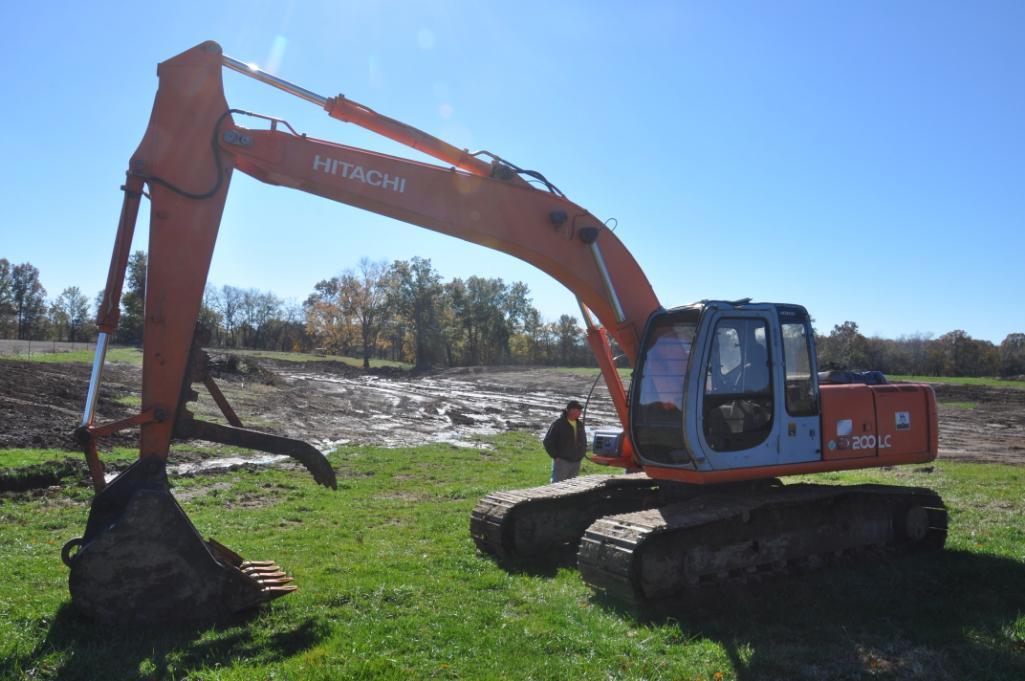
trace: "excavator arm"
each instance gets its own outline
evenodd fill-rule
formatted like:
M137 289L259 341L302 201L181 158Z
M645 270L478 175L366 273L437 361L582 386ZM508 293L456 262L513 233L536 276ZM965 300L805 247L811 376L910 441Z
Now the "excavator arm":
M573 203L540 174L518 168L487 152L473 154L343 97L325 98L225 57L217 43L206 42L158 65L159 85L148 128L128 167L123 207L98 318L99 338L82 422L76 433L84 449L96 492L83 537L67 542L61 556L69 567L72 599L78 609L99 620L141 622L203 618L250 607L294 590L287 575L268 561L247 561L212 539L202 539L170 492L165 466L172 438L195 438L289 455L303 463L319 483L334 488L335 474L325 456L305 442L245 428L209 375L196 323L232 174L237 169L266 183L291 187L508 253L550 274L576 294L592 345L624 429L630 423L625 391L612 357L610 336L634 364L644 323L660 306L642 270L618 238L588 211ZM122 287L142 197L151 202L143 348L142 407L138 415L114 423L96 424L94 419L108 341L117 327ZM225 66L263 80L321 106L332 117L362 126L445 162L442 167L298 135L285 121L229 108L223 93L222 73ZM97 439L134 425L141 427L139 461L108 484L97 451ZM195 399L194 382L206 386L230 425L195 419L186 404ZM634 466L633 452L627 443L618 457L605 457L604 463ZM240 119L264 120L265 127L250 129L239 126Z
M633 365L643 324L659 305L645 274L619 239L588 211L570 201L541 176L544 190L526 182L518 169L496 158L490 162L340 96L327 99L223 56L217 43L206 42L159 65L160 85L146 135L130 162L123 210L99 320L103 345L116 326L118 305L141 192L148 186L151 209L143 368L143 413L141 455L165 456L177 423L181 431L180 396L186 388L193 334L231 176L236 168L264 182L298 189L508 253L532 264L559 280L577 296L593 347L624 429L628 423L625 391L613 361L607 336L613 338ZM221 78L224 66L246 73L321 105L332 117L359 125L452 164L446 168L299 135L282 121L227 108ZM88 432L103 359L99 351L82 426ZM246 129L235 120L251 116L271 122L268 129ZM630 465L629 447L622 457L608 461Z

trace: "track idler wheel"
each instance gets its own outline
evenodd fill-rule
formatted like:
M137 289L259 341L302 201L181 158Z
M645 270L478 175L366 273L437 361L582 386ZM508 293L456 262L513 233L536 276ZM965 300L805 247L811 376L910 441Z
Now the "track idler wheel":
M69 585L74 607L87 616L104 623L143 624L210 620L263 603L296 590L291 578L270 561L246 561L214 540L203 540L169 490L164 459L153 456L142 458L117 477L93 499L84 536L66 543L61 556L70 569Z

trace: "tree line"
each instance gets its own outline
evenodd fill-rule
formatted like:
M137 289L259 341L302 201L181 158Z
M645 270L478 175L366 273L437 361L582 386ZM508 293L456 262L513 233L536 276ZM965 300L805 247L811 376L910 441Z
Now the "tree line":
M416 257L390 263L361 260L356 267L318 283L304 302L287 301L266 290L207 285L198 321L209 333L212 347L289 351L315 351L359 357L367 368L373 358L410 363L418 368L491 364L594 365L594 360L575 316L563 315L554 322L545 321L530 299L528 286L521 282L506 283L500 278L472 277L445 281L428 259ZM39 278L38 269L28 263L13 266L5 259L0 259L0 338L82 341L96 337L95 314L102 297L102 290L91 303L78 287L69 287L51 302ZM136 251L129 258L121 304L121 314L114 342L125 345L142 345L146 274L146 252Z
M304 302L286 301L267 291L229 286L207 286L198 322L208 330L214 347L296 351L315 351L359 357L367 368L372 358L407 362L417 367L516 364L578 366L595 364L576 317L568 314L547 322L533 305L526 284L476 276L445 281L428 259L416 257L387 263L363 259L351 269L317 283ZM999 344L973 338L961 329L934 338L926 333L891 339L863 336L855 322L846 321L825 334L816 333L819 369L873 369L893 374L948 376L1025 376L1025 333L1011 333ZM29 263L14 265L0 257L0 338L83 341L95 338L95 312L103 292L91 300L77 287L68 287L50 301L36 268ZM129 259L115 343L141 345L143 327L147 254L136 250Z
M89 300L77 287L67 287L53 300L47 300L47 291L40 282L38 269L29 263L13 265L5 258L0 258L0 338L28 340L58 340L81 341L91 339L95 333L95 326Z
M954 330L935 338L928 334L915 334L894 339L863 336L855 322L847 321L834 327L828 335L816 335L818 361L820 369L873 369L888 373L902 375L969 377L976 376L1025 376L1025 333L1009 333L999 345L986 340L974 339L964 330Z
M356 267L317 283L302 307L308 336L317 346L333 353L361 357L366 368L373 357L408 362L417 367L511 364L588 365L595 364L575 317L565 314L553 322L545 322L530 300L528 287L522 282L505 283L502 279L472 276L445 281L428 259L418 257L386 263L362 259Z

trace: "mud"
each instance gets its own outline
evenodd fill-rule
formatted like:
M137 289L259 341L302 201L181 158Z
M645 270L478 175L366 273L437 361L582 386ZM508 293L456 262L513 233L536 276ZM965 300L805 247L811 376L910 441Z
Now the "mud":
M75 364L49 364L4 360L0 364L0 448L51 448L76 449L76 444L72 435L74 428L81 422L90 373L90 366ZM130 416L133 412L131 407L117 401L133 394L137 389L140 373L139 368L118 364L110 364L106 369L97 407L97 420L102 422L116 420ZM130 445L136 441L132 433L122 433L109 440L110 445Z
M342 444L372 444L394 448L442 442L458 446L485 447L481 437L511 430L539 432L545 429L569 399L584 400L594 378L538 368L461 368L408 377L363 373L352 369L328 374L315 364L300 367L286 366L277 369L285 384L278 390L277 413L259 415L275 419L288 434L305 438L324 451ZM588 410L588 421L591 428L616 425L615 413L604 386L599 386Z
M1009 388L995 388L938 384L933 386L937 396L940 430L940 458L985 463L1025 464L1025 390Z
M493 367L462 368L411 375L393 370L365 372L341 363L322 362L300 363L259 360L256 367L249 358L242 364L218 358L218 383L246 426L305 439L324 452L343 444L408 447L429 443L447 443L457 446L488 448L484 436L512 430L541 434L568 399L584 400L595 378L546 368ZM86 366L0 361L0 447L76 448L70 434L80 419L90 369ZM1025 391L1011 388L936 385L939 404L941 458L977 462L1025 464ZM98 407L98 421L113 420L131 415L133 409L125 404L138 394L140 368L112 363L107 367ZM206 461L208 454L175 453L176 473L187 475L214 465L225 468L279 459L256 453L251 457L225 456ZM590 428L618 425L607 391L600 380L588 410ZM200 401L192 406L200 418L219 419L216 406L200 385ZM120 434L112 443L131 446L137 441L134 431Z

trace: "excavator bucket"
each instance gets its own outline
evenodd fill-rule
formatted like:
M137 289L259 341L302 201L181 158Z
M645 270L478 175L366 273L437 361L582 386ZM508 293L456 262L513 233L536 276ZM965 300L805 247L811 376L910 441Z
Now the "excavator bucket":
M247 561L215 541L203 539L169 490L164 459L157 456L142 457L94 497L84 535L65 544L61 557L70 569L69 581L73 604L80 612L97 621L114 624L144 624L210 620L260 604L296 590L291 578L270 561Z

